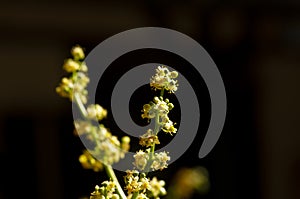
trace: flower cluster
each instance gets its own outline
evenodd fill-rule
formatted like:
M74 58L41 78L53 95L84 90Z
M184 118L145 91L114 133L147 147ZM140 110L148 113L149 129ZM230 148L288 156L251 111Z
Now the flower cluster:
M114 192L116 192L116 184L112 181L104 181L101 183L102 185L100 188L97 184L95 187L95 191L91 193L91 195L90 199L118 199L120 198L118 194Z
M166 195L165 182L154 177L150 180L146 174L150 171L162 170L168 167L168 161L170 161L170 157L168 152L155 152L155 145L160 143L158 134L161 130L171 135L175 134L177 130L174 126L175 124L169 119L168 115L174 106L168 99L163 99L164 90L174 93L178 88L177 77L179 72L171 71L164 66L159 66L156 70L156 74L150 78L150 86L156 90L161 90L159 97L154 97L154 100L143 106L142 114L142 118L150 120L154 119L155 124L154 129L148 129L146 133L140 136L139 144L147 149L137 151L133 156L134 160L133 165L135 170L128 170L126 176L124 176L125 184L125 189L128 195L127 196L119 183L117 178L111 165L118 162L123 158L130 147L130 138L127 136L122 137L121 141L108 130L104 125L99 122L107 117L107 110L98 104L88 104L87 91L87 86L90 80L87 74L88 69L84 61L85 55L81 47L77 46L71 49L72 58L66 59L63 65L63 69L70 75L62 79L56 91L60 96L68 98L77 105L83 117L74 121L75 130L74 134L88 141L89 152L85 149L78 159L84 169L91 169L96 172L105 170L110 180L102 182L101 187L96 186L95 191L91 193L90 199L148 199L152 198L157 199L162 196ZM138 172L143 171L143 173Z
M91 169L96 172L102 171L103 169L103 164L92 156L87 150L84 150L82 155L79 156L79 161L81 164L83 168L87 169Z
M92 104L87 107L87 118L97 120L101 120L105 118L106 118L107 114L107 110L103 108L103 107L98 104Z
M77 93L79 97L83 104L87 104L87 92L86 87L90 80L89 79L87 75L87 67L84 61L81 60L83 60L85 56L82 48L78 46L76 46L72 48L71 53L73 57L65 60L64 65L63 63L63 68L66 72L70 73L70 77L63 77L58 87L56 87L56 91L60 96L68 98L72 101L74 100L74 93Z
M152 101L148 104L146 104L143 106L142 115L141 115L143 119L145 118L149 119L148 120L153 118L156 116L158 117L159 121L158 125L160 125L161 126L163 131L172 135L172 133L176 133L177 131L178 130L174 127L174 123L169 119L168 115L169 111L173 109L174 107L175 106L171 103L170 103L168 99L163 100L163 98L161 97L154 97L153 102ZM149 135L149 132L147 132L145 136L144 134L144 137Z
M178 72L177 71L173 71L171 72L164 66L158 66L157 70L156 68L156 74L150 78L150 86L154 88L155 89L161 90L163 89L169 91L170 93L174 93L178 88L178 84L177 80L174 79L177 78L178 74Z
M210 185L209 178L209 174L206 168L205 168L201 166L197 166L193 167L183 167L178 170L172 178L171 182L169 186L168 198L177 199L187 198L191 198L197 194L202 194L206 193L209 189Z
M143 173L140 174L137 170L128 170L126 171L127 175L125 177L124 175L125 184L126 184L125 188L127 191L128 195L128 199L136 198L139 199L148 199L150 198L159 199L159 196L163 196L166 195L166 191L164 187L166 183L162 180L158 181L156 177L153 177L151 181L149 178L146 178L146 175Z
M104 163L108 165L112 165L114 163L119 162L120 159L124 158L126 152L129 150L130 146L129 147L130 138L127 136L122 137L121 143L116 136L112 135L112 133L102 124L96 126L91 123L92 122L78 120L80 121L75 121L74 124L76 128L77 135L84 136L88 140L95 143L94 144L95 146L93 150L92 149L90 150L93 156L94 156L99 160Z
M170 161L170 156L168 156L168 152L162 152L158 153L155 153L154 156L153 161L151 165L151 169L154 170L162 170L168 166L167 162Z
M153 171L158 170L162 170L168 166L167 162L170 161L170 156L168 156L168 152L153 153L152 158L150 158L149 150L145 150L147 151L147 153L141 150L139 150L134 156L135 162L134 160L133 164L137 169L142 171L145 170L146 166L149 165L150 165L150 167Z
M84 118L85 119L74 121L75 130L74 131L77 136L84 136L93 143L94 149L90 149L91 154L104 164L111 165L117 162L122 158L124 158L125 154L129 149L129 144L130 140L129 137L123 138L121 143L117 137L112 135L102 124L95 126L91 121L100 121L107 117L107 110L98 104L87 104L87 96L88 92L86 88L89 82L89 78L87 74L88 69L84 61L85 55L82 48L79 46L74 46L71 51L72 58L66 59L63 65L64 70L69 73L69 77L63 77L59 85L56 89L56 91L60 96L68 98L75 103L77 103ZM92 168L97 172L100 168L100 164L91 156L85 152L78 158L84 168Z
M152 129L148 129L146 133L141 136L140 135L139 143L141 146L150 147L156 144L160 144L160 142L157 135L155 135Z
M146 133L140 136L139 143L141 146L146 147L146 150L138 150L134 156L134 160L133 164L135 168L141 171L146 172L160 170L162 170L168 167L168 161L170 161L170 157L167 152L163 151L164 152L155 153L155 145L160 143L158 138L158 134L161 130L172 135L178 131L174 126L175 124L169 119L168 115L170 111L174 108L174 104L170 103L168 99L163 99L164 90L168 90L170 93L174 93L177 89L178 84L176 80L174 80L179 74L175 71L170 72L166 67L160 66L156 69L156 73L151 79L150 86L155 88L157 90L161 90L159 97L155 96L153 100L143 106L141 118L150 120L154 118L155 125L154 129L148 129ZM127 184L126 189L128 190L129 194L134 193L134 198L145 198L149 197L154 198L159 198L159 194L165 194L164 181L159 181L155 178L149 181L150 187L149 191L151 192L150 197L148 193L145 189L140 188L142 182L145 182L143 175L137 176L138 171L135 170L135 175L131 173L127 174Z

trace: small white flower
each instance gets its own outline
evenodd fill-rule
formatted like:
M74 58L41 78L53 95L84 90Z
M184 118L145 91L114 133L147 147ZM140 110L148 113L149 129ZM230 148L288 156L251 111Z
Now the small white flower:
M155 153L154 157L154 161L152 162L151 167L154 170L162 170L168 166L167 162L170 161L170 157L167 152L161 152L159 153Z
M150 86L154 88L155 89L161 90L163 89L167 90L171 93L174 93L176 90L177 92L178 84L177 80L173 80L178 77L178 73L177 71L173 71L171 72L164 66L158 66L158 68L156 70L156 74L150 78Z
M146 166L149 158L149 154L144 152L145 151L139 150L134 156L135 160L134 163L133 163L136 168L140 170L144 170L144 169Z

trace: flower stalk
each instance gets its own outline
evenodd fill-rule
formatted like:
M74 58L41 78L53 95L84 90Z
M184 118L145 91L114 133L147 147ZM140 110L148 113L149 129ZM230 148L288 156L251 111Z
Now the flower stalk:
M104 165L105 170L108 176L112 179L116 186L117 190L117 192L122 199L127 199L127 198L123 190L113 169L110 165Z
M155 146L160 143L158 138L158 134L161 130L168 134L172 135L177 132L173 122L169 119L168 113L175 106L167 100L163 98L164 92L174 93L178 88L178 84L176 79L179 74L175 71L170 71L164 66L159 66L156 70L156 74L150 78L150 86L155 90L160 90L160 97L154 97L153 101L143 106L142 114L142 118L153 119L155 124L153 129L148 129L146 133L140 137L139 144L146 148L146 150L141 149L134 154L133 170L127 170L124 177L125 185L124 190L121 186L112 166L123 158L130 147L130 138L127 136L122 137L121 141L115 136L102 124L95 125L95 121L98 122L107 117L107 110L98 104L88 104L88 92L86 88L89 82L89 78L87 74L88 69L84 61L85 56L83 50L80 46L75 46L71 52L73 58L66 59L63 65L63 69L70 74L69 77L64 77L55 91L61 96L67 98L77 106L82 117L81 119L74 121L75 130L74 131L75 135L82 136L87 140L92 142L93 149L90 151L84 150L83 154L79 157L79 161L85 169L92 169L96 172L100 171L104 169L110 180L101 182L101 187L97 185L91 195L90 199L159 199L160 196L166 195L165 182L154 177L150 180L147 176L149 171L162 170L167 168L169 159L168 152L163 152L155 153ZM123 191L127 190L127 195Z
M112 167L109 165L104 164L104 167L107 174L115 184L116 188L117 188L117 192L121 198L122 199L127 199L127 198L118 180ZM78 94L76 92L74 95L75 101L80 111L85 118L88 119L87 117L88 113ZM98 144L97 140L95 140L97 145L99 145ZM94 139L95 139L95 134L94 137L93 135ZM93 130L92 132L94 132Z

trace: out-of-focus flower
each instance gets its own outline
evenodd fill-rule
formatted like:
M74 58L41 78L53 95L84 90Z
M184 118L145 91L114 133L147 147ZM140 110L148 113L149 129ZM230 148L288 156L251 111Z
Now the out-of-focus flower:
M88 70L88 68L85 62L82 62L80 67L80 71L85 72L89 71Z
M123 136L121 140L121 148L125 151L129 151L130 147L130 138L127 136Z
M96 172L102 171L103 170L103 166L101 162L96 159L86 150L84 150L82 155L79 156L79 161L84 169L91 169Z
M151 188L150 190L152 195L155 199L159 199L159 196L163 196L167 194L165 187L164 189L165 183L165 181L161 180L158 181L156 177L153 177L151 181L150 182Z
M92 104L87 107L87 117L91 119L98 120L103 120L101 119L106 118L107 114L107 110L103 108L103 107L98 104Z
M67 72L71 73L76 71L80 69L80 64L72 59L68 58L70 59L65 60L64 64L63 65L63 69Z
M140 193L137 197L137 199L148 199L148 198L144 193Z
M110 133L106 127L102 124L98 126L93 126L92 123L83 121L84 122L75 122L77 131L81 132L80 136L85 136L85 139L89 140L95 144L95 148L92 150L90 150L90 152L93 156L96 159L107 165L111 165L114 163L119 162L120 159L124 158L130 147L130 139L126 138L122 139L122 144L118 139L118 138Z
M93 127L92 126L90 122L81 120L76 120L78 121L74 121L74 127L75 125L74 133L75 135L80 136L84 135L85 134L90 133Z
M64 77L61 81L58 87L56 87L56 91L60 96L68 98L71 100L72 100L73 96L72 94L74 86L74 84L72 80L68 78Z
M119 199L120 198L118 194L113 194L111 198L112 199Z
M86 104L87 102L87 93L86 87L89 82L89 79L85 73L81 72L77 72L72 75L72 76L67 78L67 77L62 78L62 79L58 87L56 87L56 91L60 96L68 98L72 101L73 101L74 96L75 92L79 97L83 104Z
M170 199L178 199L187 198L185 199L191 198L194 193L202 194L206 193L209 189L210 184L209 181L209 177L207 169L203 167L200 167L196 166L198 167L186 168L182 168L178 170L175 174L173 180L172 178L171 183L168 190L168 194L167 198Z
M83 49L78 45L74 46L71 50L71 53L75 60L81 60L85 58L85 55Z
M106 130L103 130L106 128L102 125L100 126L103 126L99 128L101 128L99 132L98 130L99 138L100 138L96 148L95 153L100 160L109 165L111 165L114 163L119 162L120 159L124 158L126 152L123 148L122 150L121 144L117 137L112 135L111 133ZM105 134L103 138L102 132L105 132Z

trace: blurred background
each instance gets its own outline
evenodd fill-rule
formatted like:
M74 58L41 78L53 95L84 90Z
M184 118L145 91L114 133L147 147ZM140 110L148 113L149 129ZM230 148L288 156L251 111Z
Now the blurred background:
M230 1L204 0L170 1L144 0L128 2L122 1L64 1L53 0L46 2L30 0L2 2L0 9L0 49L1 71L0 90L2 90L0 101L0 198L7 199L24 197L50 199L74 199L86 196L93 190L95 184L100 183L102 174L95 175L92 171L82 169L78 161L82 148L81 142L73 134L72 106L68 100L60 98L54 91L64 73L62 69L63 60L70 56L70 50L73 45L79 44L85 48L87 53L106 38L125 30L145 26L156 26L174 29L191 37L197 41L205 48L217 65L223 78L228 98L228 114L223 132L216 146L208 156L198 160L199 143L193 143L188 152L173 164L159 177L170 182L180 168L202 166L209 172L210 188L206 193L194 193L192 198L257 199L300 199L300 193L300 104L300 62L299 58L300 42L300 2L291 0L265 1Z

